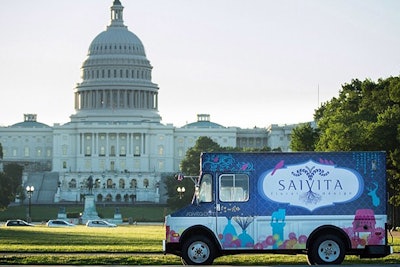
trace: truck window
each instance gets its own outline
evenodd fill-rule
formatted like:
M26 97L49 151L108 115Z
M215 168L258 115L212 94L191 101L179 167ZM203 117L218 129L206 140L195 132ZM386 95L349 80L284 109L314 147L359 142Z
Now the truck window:
M226 202L244 202L248 200L249 184L249 179L248 175L244 174L224 174L219 177L219 200Z
M209 174L204 174L202 178L200 186L199 199L200 202L211 202L212 200L212 176Z

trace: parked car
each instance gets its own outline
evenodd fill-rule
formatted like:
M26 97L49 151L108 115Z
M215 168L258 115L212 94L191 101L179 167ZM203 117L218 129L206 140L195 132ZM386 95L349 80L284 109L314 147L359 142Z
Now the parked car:
M23 220L18 219L14 219L12 220L8 220L5 224L5 226L9 227L10 226L34 226L34 224L29 223Z
M117 225L103 220L89 220L86 224L87 227L117 227Z
M71 227L75 226L75 225L64 220L57 219L55 220L49 220L46 225L49 227Z

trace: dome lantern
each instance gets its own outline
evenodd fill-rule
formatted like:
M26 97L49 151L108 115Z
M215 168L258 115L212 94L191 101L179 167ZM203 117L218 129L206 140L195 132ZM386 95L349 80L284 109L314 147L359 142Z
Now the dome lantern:
M115 0L113 4L110 9L111 9L111 22L110 26L115 26L119 27L123 26L124 28L123 17L123 8L124 8L121 4L119 0Z

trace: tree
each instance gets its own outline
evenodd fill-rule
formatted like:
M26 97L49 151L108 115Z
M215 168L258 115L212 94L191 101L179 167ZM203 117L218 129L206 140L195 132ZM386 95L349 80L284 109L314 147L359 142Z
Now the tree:
M188 177L191 176L198 177L200 173L200 156L202 152L207 152L224 151L221 147L209 137L202 136L198 138L194 146L188 149L186 153L185 158L181 161L180 172L179 174L182 176L178 176L178 174L172 175L167 178L165 183L168 196L167 204L173 209L182 207L191 203L194 194L195 184L191 178L185 178L181 179L181 177ZM177 191L177 187L184 187L186 191L181 198Z
M3 154L4 156L3 152L3 148L1 142L0 145L0 160L4 159L3 158Z
M202 152L212 152L221 151L225 150L221 148L218 143L214 142L211 138L204 136L198 138L194 147L188 149L186 153L185 157L181 162L180 166L181 172L187 175L198 175L200 171L200 156Z
M373 82L368 79L364 81L354 80L349 84L345 84L339 94L339 96L324 104L315 112L314 118L317 122L318 129L320 134L318 139L316 140L315 149L321 151L343 151L370 150L387 151L387 173L390 192L390 203L396 206L400 206L400 188L398 185L400 182L400 153L399 149L400 143L400 77L390 77L386 79L379 79L377 82Z
M187 177L182 179L178 178L178 174L173 174L166 177L165 183L166 189L166 194L168 197L167 202L168 206L172 209L177 209L185 206L190 204L192 200L194 192L195 183L191 179ZM185 192L180 196L177 190L178 187L185 188Z
M11 180L10 179L4 172L0 172L0 210L2 210L6 208L10 203L12 200L12 194L9 193L12 192Z
M290 146L293 151L314 151L316 142L317 141L319 136L318 134L318 130L313 128L310 123L303 123L305 124L301 124L293 129L291 136L291 142Z
M19 195L24 192L21 188L22 180L22 175L23 167L17 164L13 163L14 164L9 164L4 166L4 172L0 172L0 209L6 208L16 196L18 193Z

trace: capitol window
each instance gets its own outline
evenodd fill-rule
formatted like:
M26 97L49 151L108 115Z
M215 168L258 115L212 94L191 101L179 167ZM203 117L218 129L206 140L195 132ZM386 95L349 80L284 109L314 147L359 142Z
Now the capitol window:
M116 155L115 150L115 146L111 146L110 149L110 156L115 156Z
M108 189L113 188L115 187L113 183L112 179L107 179L107 187Z
M125 181L122 179L120 179L119 182L119 187L120 189L124 189L125 187Z
M134 155L136 156L140 156L140 150L139 146L135 146L135 151Z
M105 147L103 146L100 147L100 151L99 155L101 156L105 156Z
M24 155L25 157L29 157L30 153L29 147L25 147L24 150Z
M91 154L91 147L90 146L86 146L86 151L85 156L90 156Z
M120 156L126 156L126 153L125 146L121 146L120 149Z
M137 185L137 180L136 179L132 179L130 183L130 188L132 189L136 189Z
M163 146L159 146L159 155L163 155L164 154L164 150Z

